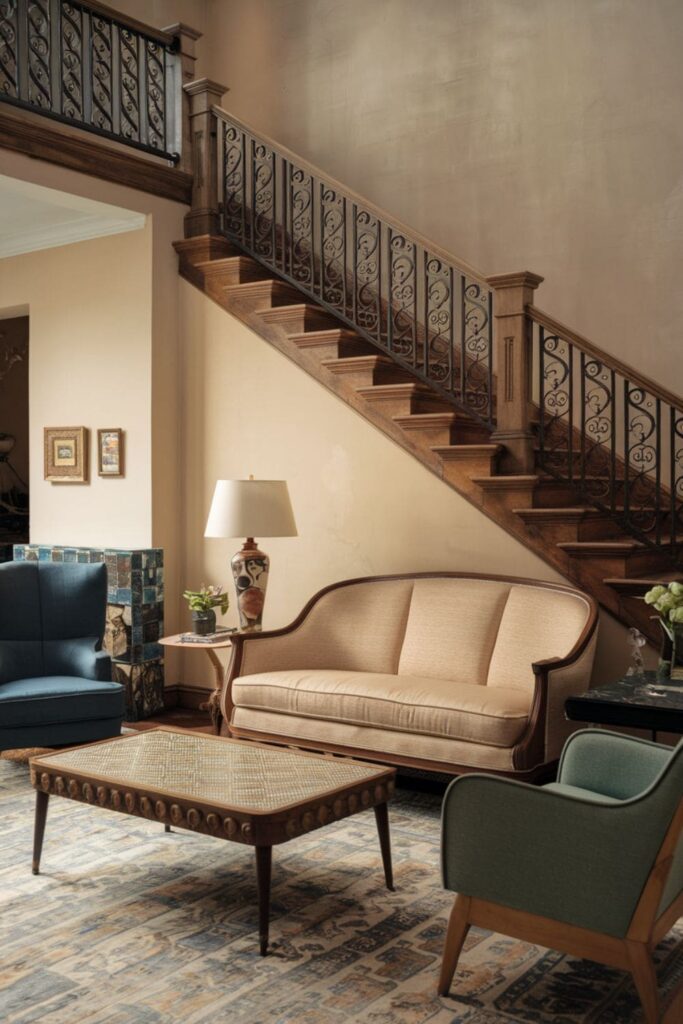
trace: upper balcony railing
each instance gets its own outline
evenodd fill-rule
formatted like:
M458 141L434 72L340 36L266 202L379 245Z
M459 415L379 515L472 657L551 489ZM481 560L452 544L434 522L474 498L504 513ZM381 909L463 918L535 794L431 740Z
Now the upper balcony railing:
M119 14L92 0L0 0L0 100L176 163L181 149L181 79L177 39Z

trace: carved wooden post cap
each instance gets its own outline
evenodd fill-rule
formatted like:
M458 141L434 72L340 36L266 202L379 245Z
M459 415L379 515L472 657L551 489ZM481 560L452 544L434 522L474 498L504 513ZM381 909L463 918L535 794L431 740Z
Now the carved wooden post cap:
M180 53L192 59L196 59L195 44L204 34L183 22L176 22L162 29L162 31L178 39L180 48Z
M212 105L218 104L224 95L229 91L229 87L207 78L200 78L187 83L183 87L183 91L192 97L192 115L208 111Z

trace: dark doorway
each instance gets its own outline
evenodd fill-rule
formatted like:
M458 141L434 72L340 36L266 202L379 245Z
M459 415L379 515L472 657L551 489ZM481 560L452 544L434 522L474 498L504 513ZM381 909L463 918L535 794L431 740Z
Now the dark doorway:
M28 366L29 318L25 316L0 319L0 562L12 559L12 544L27 543L29 539L29 389Z

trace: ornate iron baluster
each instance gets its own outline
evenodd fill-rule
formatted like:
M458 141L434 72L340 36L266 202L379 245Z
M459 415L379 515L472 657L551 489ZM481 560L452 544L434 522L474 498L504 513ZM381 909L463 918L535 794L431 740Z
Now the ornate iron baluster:
M347 292L346 269L346 197L337 190L321 182L320 187L321 214L320 219L320 279L321 299L334 309L346 315L347 306L346 297Z
M440 259L425 252L424 257L425 287L425 327L424 350L424 371L426 378L446 387L452 386L453 342L453 269Z
M491 344L491 292L478 283L467 279L462 276L462 333L460 377L460 396L465 405L479 413L482 417L487 418L491 415L492 383Z
M45 109L50 109L51 103L50 59L50 10L48 0L29 0L27 10L28 66L28 99L30 104Z
M222 223L223 229L228 236L234 238L242 245L246 245L247 237L247 221L246 172L246 139L244 133L234 125L226 122L224 131L223 160L223 190Z
M287 164L288 213L289 217L289 274L296 283L313 291L315 279L313 206L314 185L312 176L292 164Z
M165 93L164 56L162 46L149 38L146 42L146 81L147 103L147 142L152 148L163 151L165 147Z
M83 17L81 9L69 3L63 3L61 9L61 70L62 114L75 121L82 121L84 116L83 83Z
M548 335L542 327L540 333L540 366L541 454L541 465L552 475L572 480L571 468L568 462L571 450L569 435L572 425L572 345L557 335Z
M669 516L672 556L676 559L680 558L681 542L678 537L683 534L683 411L670 406L670 507Z
M387 342L389 350L394 352L410 364L415 365L417 358L417 287L416 266L417 262L416 245L403 235L388 227L389 264L389 300Z
M18 28L18 17L17 0L0 0L0 95L7 97L18 97L19 91L18 68L17 64Z
M378 218L354 204L353 209L353 305L355 322L376 340L381 341L382 330L381 295L381 223Z
M614 371L610 371L603 362L580 352L581 389L581 430L579 479L582 492L595 503L614 511L616 507L615 456L616 452L616 440L614 428L615 405L614 400Z
M122 27L119 34L120 79L121 90L120 103L120 131L123 138L138 141L140 140L140 110L139 53L138 47L140 39L131 31Z
M256 140L251 139L252 192L252 245L254 253L272 267L276 266L276 241L275 236L276 208L275 154L270 148Z
M111 132L113 128L112 111L112 61L111 22L93 14L91 18L91 76L92 104L91 123L103 132Z
M657 500L656 495L657 481L651 474L656 473L660 443L660 402L644 389L624 379L624 466L625 470L624 493L624 520L628 528L643 537L657 530Z

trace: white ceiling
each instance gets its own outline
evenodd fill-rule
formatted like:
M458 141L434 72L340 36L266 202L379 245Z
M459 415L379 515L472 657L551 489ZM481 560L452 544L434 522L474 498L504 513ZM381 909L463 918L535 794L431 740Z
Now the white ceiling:
M146 215L0 175L0 258L142 228Z

